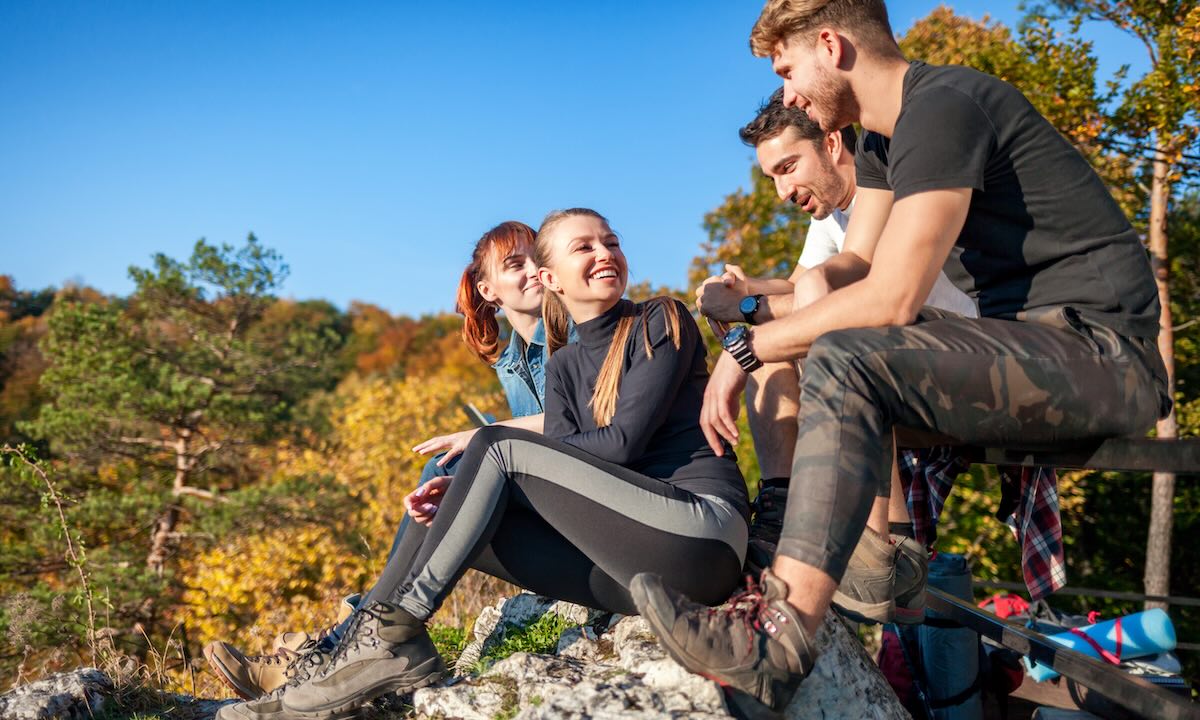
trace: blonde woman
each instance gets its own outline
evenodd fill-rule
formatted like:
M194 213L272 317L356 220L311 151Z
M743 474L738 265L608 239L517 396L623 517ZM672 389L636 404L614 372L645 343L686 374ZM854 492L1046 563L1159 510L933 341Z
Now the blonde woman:
M729 449L718 457L708 445L698 423L707 376L704 347L694 321L682 304L664 297L638 304L623 299L629 272L618 238L604 217L592 210L574 209L550 214L539 229L534 255L544 292L548 351L544 436L514 428L482 427L470 441L451 478L435 478L404 501L414 520L336 649L329 655L314 652L274 701L280 717L327 718L343 716L375 696L422 687L440 678L446 669L424 627L468 567L475 567L542 594L610 611L636 612L627 587L634 575L645 570L662 574L694 596L716 605L737 585L746 547L748 504L744 481ZM568 319L574 320L579 342L564 347Z

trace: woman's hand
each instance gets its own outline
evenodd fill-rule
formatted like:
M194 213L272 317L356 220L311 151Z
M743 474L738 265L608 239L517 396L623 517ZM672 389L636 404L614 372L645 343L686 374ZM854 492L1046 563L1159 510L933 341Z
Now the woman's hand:
M427 527L431 525L435 515L453 478L452 476L438 476L429 480L407 495L403 500L404 507L414 522L419 523Z
M413 448L414 451L423 454L434 453L445 449L445 454L436 464L441 467L463 452L478 429L474 428L465 431L434 437L419 444Z

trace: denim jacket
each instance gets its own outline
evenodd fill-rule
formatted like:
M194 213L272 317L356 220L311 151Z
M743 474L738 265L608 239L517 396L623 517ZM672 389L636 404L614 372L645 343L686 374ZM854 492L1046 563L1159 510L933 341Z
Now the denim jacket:
M544 326L539 319L531 342L527 345L517 333L513 332L509 344L492 366L496 371L500 382L505 392L513 418L539 414L544 411L546 346ZM569 330L568 342L575 342L576 335L573 323Z

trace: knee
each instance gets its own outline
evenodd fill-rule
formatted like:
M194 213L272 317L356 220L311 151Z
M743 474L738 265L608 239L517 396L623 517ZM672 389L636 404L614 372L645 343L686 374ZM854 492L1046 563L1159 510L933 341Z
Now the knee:
M435 477L448 475L447 468L443 466L438 465L439 460L444 456L444 453L440 453L429 460L425 465L423 469L419 480L418 485L423 484Z

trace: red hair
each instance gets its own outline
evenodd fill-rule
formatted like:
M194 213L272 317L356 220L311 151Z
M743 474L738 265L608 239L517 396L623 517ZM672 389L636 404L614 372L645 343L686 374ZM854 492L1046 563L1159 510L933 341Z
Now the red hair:
M487 231L477 242L473 251L471 261L463 272L457 292L456 311L465 317L461 336L465 342L484 362L494 363L500 355L499 342L499 325L496 317L497 307L483 298L478 289L478 283L486 278L491 270L521 246L532 248L535 240L535 232L531 227L518 221L506 221Z

